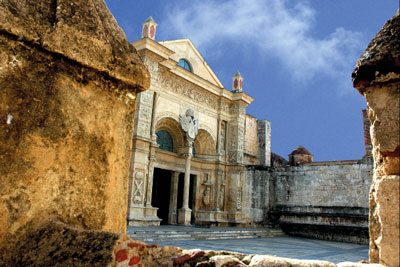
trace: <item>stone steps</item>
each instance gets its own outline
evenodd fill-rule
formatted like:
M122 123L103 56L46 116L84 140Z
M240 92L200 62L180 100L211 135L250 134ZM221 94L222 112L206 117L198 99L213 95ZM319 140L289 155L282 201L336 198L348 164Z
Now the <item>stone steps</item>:
M154 228L150 230L142 229L133 229L128 231L128 235L132 238L136 240L140 240L148 242L166 241L175 240L209 240L232 239L257 238L266 237L281 236L285 234L279 229L264 228L234 229L225 230L213 229L196 229L196 228L177 230L154 230Z

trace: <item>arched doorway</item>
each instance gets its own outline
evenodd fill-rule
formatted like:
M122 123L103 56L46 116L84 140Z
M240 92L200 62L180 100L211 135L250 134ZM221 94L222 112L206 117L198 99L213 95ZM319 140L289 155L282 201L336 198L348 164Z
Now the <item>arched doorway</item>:
M168 224L169 204L171 196L171 189L170 191L171 183L171 171L159 168L155 168L154 171L153 181L152 196L152 206L158 208L157 217L161 219L161 224Z

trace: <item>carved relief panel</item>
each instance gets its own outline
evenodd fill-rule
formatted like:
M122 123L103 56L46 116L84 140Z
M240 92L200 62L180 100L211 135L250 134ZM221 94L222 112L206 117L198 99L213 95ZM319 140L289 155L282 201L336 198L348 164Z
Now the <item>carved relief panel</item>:
M137 169L134 174L132 190L132 197L131 202L134 204L139 205L143 203L144 189L145 171L141 169Z
M211 181L210 180L209 174L205 174L204 177L204 179L202 185L202 191L203 189L202 198L202 203L204 206L204 207L208 209L211 208L212 202L212 189L213 185Z
M138 98L139 104L138 102L137 121L137 127L136 132L137 136L146 138L150 138L151 130L152 111L153 107L153 94L155 94L151 91L146 91L139 94L138 93Z
M159 74L159 67L158 62L157 62L153 60L148 57L145 56L141 58L143 62L149 71L150 72L151 82L153 84L158 82L159 80L160 75Z
M221 121L220 130L220 140L219 138L220 143L219 148L220 146L220 153L221 155L225 155L226 151L226 138L227 122L225 121Z
M242 190L240 186L237 191L236 206L236 208L238 211L242 209Z
M162 89L168 92L176 93L181 96L185 96L188 99L190 99L202 105L204 105L215 110L218 110L219 105L218 101L218 97L215 96L210 93L204 92L197 88L192 84L188 82L182 80L162 70L159 82Z
M238 125L236 121L236 125L231 125L229 128L229 134L228 145L229 143L228 161L231 163L242 163L243 161L244 138L244 128L242 125Z

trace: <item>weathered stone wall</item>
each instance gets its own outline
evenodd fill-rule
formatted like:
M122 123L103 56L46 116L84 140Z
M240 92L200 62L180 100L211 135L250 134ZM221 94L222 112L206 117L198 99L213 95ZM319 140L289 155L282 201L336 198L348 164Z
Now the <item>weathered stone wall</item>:
M258 120L257 123L258 147L259 145L258 151L259 165L266 167L272 166L271 165L271 122L266 120Z
M367 232L368 222L368 193L372 177L372 164L365 161L343 161L341 162L320 162L297 166L290 166L275 169L273 173L275 184L275 199L272 214L276 216L277 221L284 231L292 234L327 239L342 240L366 243L368 238Z
M244 212L245 216L252 222L256 224L266 224L269 222L268 215L268 211L272 209L273 202L274 198L274 183L272 179L271 171L264 169L258 169L255 167L248 167L246 170L246 177L245 181L246 185L242 187L246 189L249 201L245 203Z
M244 153L249 155L252 156L257 157L258 155L258 146L257 125L257 119L254 117L247 114L246 113L245 122L245 128L244 149Z
M245 214L249 220L257 224L263 224L280 225L287 233L304 236L326 239L330 239L366 243L368 238L368 193L372 178L372 163L370 158L358 161L320 162L297 166L287 166L257 169L249 166L246 171L246 183L243 187L247 192L249 202L245 207Z
M397 14L387 22L378 34L372 40L363 54L357 62L356 67L352 75L354 87L366 98L370 123L370 130L372 145L372 154L375 161L373 180L370 192L370 215L369 219L370 247L369 253L370 261L380 263L387 266L400 266L400 197L400 112L400 42L400 9Z
M149 75L106 7L103 1L92 1L88 3L79 1L10 1L0 3L0 183L0 247L9 245L15 236L27 233L50 217L54 217L70 226L86 229L106 230L118 233L125 233L128 189L128 179L135 95L149 86Z
M370 260L392 266L399 266L400 262L400 211L399 213L400 205L399 201L400 191L400 124L399 120L400 116L400 83L395 83L390 86L380 87L375 87L366 93L366 97L368 104L368 111L371 122L371 130L373 149L373 156L376 163L374 171L373 182L370 193L370 234L371 238L370 247Z
M273 173L276 180L276 205L295 206L310 206L351 207L368 207L368 192L372 177L372 165L365 162L351 161L336 161L331 162L319 162L298 166L289 166L281 168L276 168Z

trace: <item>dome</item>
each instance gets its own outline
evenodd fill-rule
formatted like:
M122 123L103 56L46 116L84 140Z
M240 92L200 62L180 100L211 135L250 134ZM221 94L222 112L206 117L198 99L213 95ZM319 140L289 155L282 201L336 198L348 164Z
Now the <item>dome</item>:
M301 146L298 146L297 148L292 151L290 155L312 155L307 149Z

